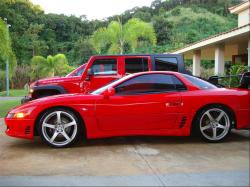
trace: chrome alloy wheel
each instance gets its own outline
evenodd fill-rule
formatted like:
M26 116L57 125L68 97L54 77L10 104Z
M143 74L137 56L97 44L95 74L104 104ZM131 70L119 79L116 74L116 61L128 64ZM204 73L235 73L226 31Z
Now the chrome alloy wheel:
M218 141L224 138L228 133L230 129L230 119L228 115L224 110L217 108L212 108L203 113L203 114L200 119L200 125L199 123L200 130L203 136L207 139L211 141Z
M58 146L63 146L69 144L76 137L77 131L77 125L76 121L72 115L64 111L55 111L46 116L42 122L42 133L44 137L47 141L53 145Z

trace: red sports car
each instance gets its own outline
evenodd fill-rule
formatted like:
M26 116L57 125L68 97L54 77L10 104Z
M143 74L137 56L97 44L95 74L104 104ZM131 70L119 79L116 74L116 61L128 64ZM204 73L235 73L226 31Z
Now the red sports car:
M207 82L195 77L175 72L143 72L129 75L107 85L87 95L79 94L68 94L49 97L35 100L22 105L15 108L8 113L5 119L7 127L6 134L10 136L31 139L36 135L39 135L44 143L54 147L63 147L68 146L77 141L79 137L94 138L99 138L117 136L144 135L171 136L189 136L192 132L196 132L204 139L210 142L217 142L222 140L227 137L232 128L243 129L250 127L250 90L244 89L231 89L219 88Z

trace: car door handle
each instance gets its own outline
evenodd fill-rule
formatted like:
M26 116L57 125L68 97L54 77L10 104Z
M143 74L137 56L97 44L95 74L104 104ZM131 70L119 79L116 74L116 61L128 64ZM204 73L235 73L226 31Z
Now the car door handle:
M173 102L168 102L166 103L166 107L179 107L184 105L184 103L179 101L171 101Z

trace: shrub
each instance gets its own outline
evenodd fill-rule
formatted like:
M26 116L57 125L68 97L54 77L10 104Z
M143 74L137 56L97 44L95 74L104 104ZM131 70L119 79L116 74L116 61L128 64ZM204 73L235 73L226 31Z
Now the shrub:
M230 88L237 87L240 85L240 79L242 77L238 75L245 73L243 72L247 72L248 67L240 64L235 64L234 66L233 64L229 70L229 76L227 78L223 78L219 83L225 86Z
M31 81L30 76L31 68L32 67L23 65L21 66L17 66L17 67L11 81L11 86L12 90L14 88L23 89L26 83L29 83Z

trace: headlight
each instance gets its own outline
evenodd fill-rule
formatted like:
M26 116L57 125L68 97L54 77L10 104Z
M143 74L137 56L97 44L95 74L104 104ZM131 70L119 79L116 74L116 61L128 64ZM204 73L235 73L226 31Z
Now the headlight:
M31 94L35 91L31 88L29 90L30 95Z
M9 112L6 117L7 118L12 119L10 118L20 119L24 118L30 115L33 110L35 107L29 107L31 108L27 108L19 111L15 110Z
M28 115L30 114L28 113L22 112L18 112L16 113L8 113L6 117L7 118L14 118L21 119L27 116Z

